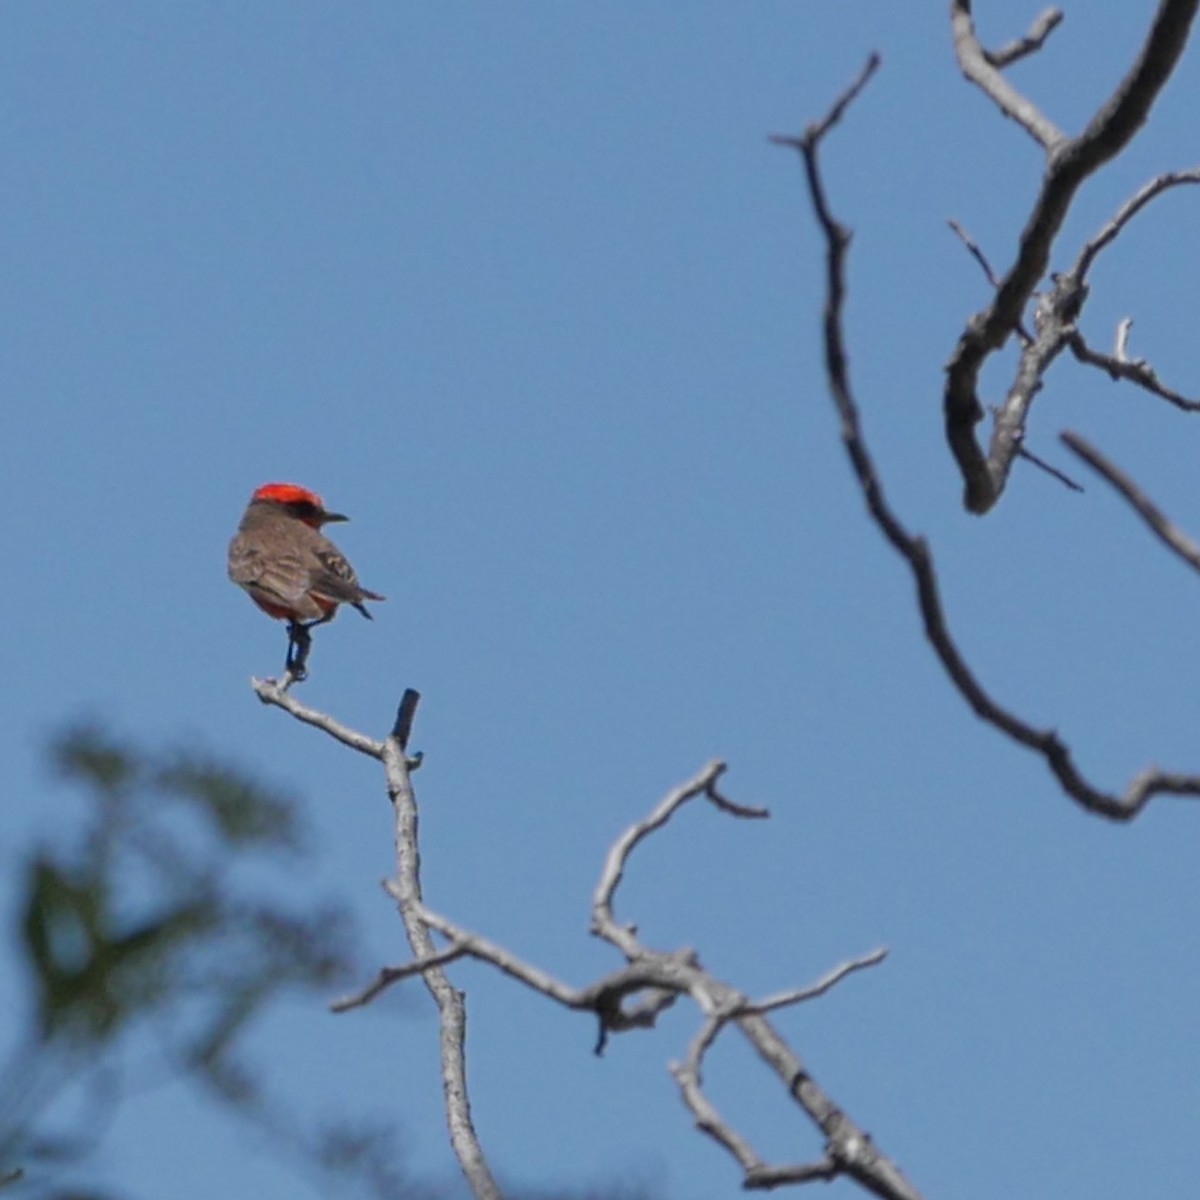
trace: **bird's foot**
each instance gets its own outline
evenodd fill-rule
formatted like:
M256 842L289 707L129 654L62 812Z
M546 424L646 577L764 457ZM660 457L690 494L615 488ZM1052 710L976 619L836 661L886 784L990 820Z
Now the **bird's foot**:
M285 665L285 673L282 685L285 691L292 683L303 682L309 676L306 667L307 659L311 649L311 636L309 632L309 625L297 622L291 622L288 629L289 641Z

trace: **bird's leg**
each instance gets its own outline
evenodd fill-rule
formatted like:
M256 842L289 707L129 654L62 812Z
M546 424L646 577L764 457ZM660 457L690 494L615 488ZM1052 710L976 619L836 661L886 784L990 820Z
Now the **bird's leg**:
M337 610L334 609L322 617L308 622L289 621L288 627L289 641L287 656L285 664L285 678L288 686L294 682L303 682L307 677L306 663L311 649L311 630L332 620Z
M301 682L307 678L306 662L311 648L311 635L307 624L293 620L288 622L288 647L285 665L285 687L294 682Z

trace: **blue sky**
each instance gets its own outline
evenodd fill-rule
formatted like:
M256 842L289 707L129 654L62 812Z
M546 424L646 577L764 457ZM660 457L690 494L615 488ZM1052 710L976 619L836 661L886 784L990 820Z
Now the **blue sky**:
M986 285L944 221L954 216L1004 265L1041 174L1038 148L958 77L941 5L916 13L885 3L510 4L136 3L8 4L0 18L1 243L9 561L32 575L7 615L6 855L69 813L41 761L44 739L68 718L98 714L123 733L207 747L301 793L323 852L293 884L354 906L376 962L404 960L401 927L377 883L391 869L388 815L376 768L257 703L246 680L279 669L285 637L224 579L224 548L252 487L270 478L305 482L355 519L337 533L366 585L388 595L371 626L349 613L318 634L304 700L380 734L406 685L424 693L416 735L427 898L436 906L577 984L616 964L587 934L587 903L606 848L621 828L713 755L729 759L728 794L773 809L772 822L740 825L698 808L638 855L619 906L653 945L696 945L708 966L753 993L799 984L881 943L890 960L778 1022L817 1077L929 1196L1184 1194L1199 1169L1194 804L1159 799L1133 828L1111 828L1074 810L1036 761L975 722L923 644L908 577L868 523L842 455L818 357L821 253L794 155L766 141L817 116L875 48L885 65L825 151L832 203L854 230L848 316L853 375L869 441L900 516L932 539L953 629L996 698L1067 736L1090 776L1116 789L1147 762L1196 771L1196 581L1096 482L1080 497L1021 464L994 514L967 517L940 427L941 367ZM498 1174L530 1185L642 1180L666 1196L710 1200L740 1194L735 1167L691 1129L666 1069L696 1027L684 1010L592 1057L593 1027L479 967L465 966L475 1117ZM425 1176L453 1176L440 1121L433 1018L417 988L406 1004L334 1018L318 1005L288 1007L262 1029L255 1056L309 1112L365 1111L403 1126L408 1163ZM1082 327L1102 347L1121 316L1135 317L1132 347L1180 390L1198 389L1194 193L1156 201L1100 260ZM100 1165L135 1196L302 1196L304 1184L228 1123L171 1089L132 1100L113 1130ZM1182 524L1197 530L1194 423L1158 401L1060 359L1033 411L1030 447L1076 474L1055 434L1075 427L1129 469ZM1074 132L1121 74L1152 6L1119 4L1100 21L1073 10L1042 55L1011 72L1061 126ZM1194 163L1197 74L1188 54L1139 141L1080 195L1057 265L1150 175ZM715 1098L768 1156L805 1159L819 1144L757 1063L731 1041L709 1068ZM1034 14L980 3L984 39L1004 41ZM984 391L999 400L1006 376L991 369Z

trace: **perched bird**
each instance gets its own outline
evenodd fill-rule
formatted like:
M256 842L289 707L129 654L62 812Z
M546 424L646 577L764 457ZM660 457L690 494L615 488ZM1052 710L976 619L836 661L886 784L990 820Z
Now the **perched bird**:
M305 679L312 627L332 620L340 604L350 604L366 617L371 618L363 600L383 601L386 597L362 587L348 560L320 530L324 524L349 520L343 515L326 511L320 495L294 483L265 483L254 491L228 550L228 574L268 616L288 620L289 643L286 666L289 681Z

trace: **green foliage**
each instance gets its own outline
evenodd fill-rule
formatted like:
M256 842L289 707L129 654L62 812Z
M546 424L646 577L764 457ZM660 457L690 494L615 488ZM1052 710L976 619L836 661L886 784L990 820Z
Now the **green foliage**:
M193 803L209 817L220 836L229 843L293 850L300 849L300 838L292 802L267 791L257 784L219 765L189 756L179 755L156 771L153 778L153 785L160 796Z
M382 1195L387 1174L381 1138L355 1140L345 1131L297 1134L294 1121L269 1103L263 1082L238 1053L244 1033L286 991L316 991L323 1002L331 986L346 974L353 931L345 913L288 888L283 897L264 898L260 870L253 895L241 881L256 864L295 862L304 852L296 802L232 767L191 752L158 753L124 743L93 726L70 729L55 741L50 756L59 775L80 789L85 802L78 820L56 822L54 840L30 851L21 874L20 943L31 984L31 1026L0 1076L0 1191L47 1200L102 1200L95 1189L55 1186L53 1165L81 1162L93 1148L120 1097L111 1094L121 1047L140 1032L152 1029L157 1052L175 1072L203 1084L207 1094L252 1119L274 1140L323 1170L357 1170ZM98 1116L81 1133L55 1129L55 1104L68 1094L90 1093Z

